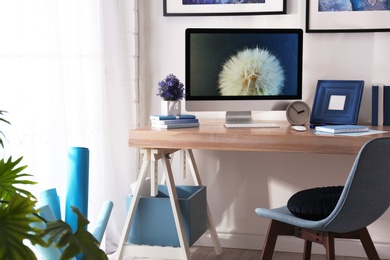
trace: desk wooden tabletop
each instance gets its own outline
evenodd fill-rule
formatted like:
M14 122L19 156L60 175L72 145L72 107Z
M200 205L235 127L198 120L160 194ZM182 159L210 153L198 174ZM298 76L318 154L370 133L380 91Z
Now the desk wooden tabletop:
M147 127L130 130L129 137L129 147L150 148L188 149L223 150L246 151L287 152L319 153L322 154L357 154L363 144L369 140L381 137L390 137L390 131L390 127L369 127L374 130L384 130L389 132L384 133L360 136L324 135L315 134L311 129L304 132L298 132L290 129L290 125L286 122L276 122L281 128L244 128L228 129L223 126L223 121L217 120L200 120L200 127L194 128L170 129L153 129L149 126Z

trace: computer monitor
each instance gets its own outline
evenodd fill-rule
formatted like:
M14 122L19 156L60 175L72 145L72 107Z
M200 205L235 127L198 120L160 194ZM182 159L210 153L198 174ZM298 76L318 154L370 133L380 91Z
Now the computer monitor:
M284 110L289 100L298 100L302 98L302 67L303 31L299 29L270 29L248 28L244 29L234 28L190 28L186 30L185 42L186 46L185 61L185 106L187 111L226 111L226 122L234 121L245 122L252 120L251 111L257 111Z

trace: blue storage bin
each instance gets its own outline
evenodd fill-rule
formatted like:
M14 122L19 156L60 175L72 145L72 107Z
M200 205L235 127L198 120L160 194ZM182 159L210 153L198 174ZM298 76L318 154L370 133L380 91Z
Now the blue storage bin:
M135 215L130 231L127 243L132 244L150 245L179 247L180 245L178 238L177 231L169 198L169 194L166 185L158 185L158 195L155 197L141 197ZM177 193L181 212L183 219L187 239L190 246L198 240L204 233L207 229L207 213L206 186L176 186ZM133 196L127 196L126 200L127 212Z

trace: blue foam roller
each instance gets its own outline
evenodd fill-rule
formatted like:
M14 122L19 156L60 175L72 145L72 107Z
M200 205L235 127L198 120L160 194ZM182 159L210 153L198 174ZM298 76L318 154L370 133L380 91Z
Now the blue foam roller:
M95 228L92 234L99 243L101 243L102 239L108 223L112 210L113 206L113 202L111 201L105 201L102 206L97 219Z
M44 191L40 193L40 201L39 201L41 206L48 205L49 205L54 215L57 220L61 220L61 212L60 201L59 197L55 188L51 189L49 189Z
M78 147L71 147L68 152L68 184L66 201L65 216L65 222L71 226L73 231L77 231L77 215L72 211L71 206L77 207L82 214L88 219L88 195L89 173L89 152L88 148Z

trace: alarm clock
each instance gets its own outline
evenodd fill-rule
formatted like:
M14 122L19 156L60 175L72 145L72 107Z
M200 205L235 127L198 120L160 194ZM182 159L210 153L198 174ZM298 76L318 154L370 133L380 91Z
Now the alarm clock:
M310 118L310 114L311 110L308 104L302 101L295 101L291 103L287 106L286 113L286 117L289 123L293 125L303 125L308 122Z

